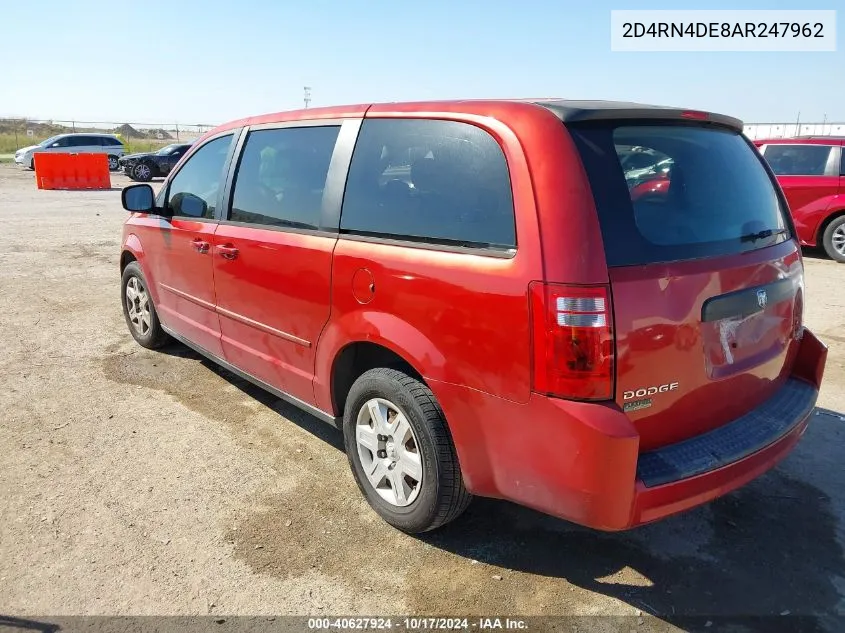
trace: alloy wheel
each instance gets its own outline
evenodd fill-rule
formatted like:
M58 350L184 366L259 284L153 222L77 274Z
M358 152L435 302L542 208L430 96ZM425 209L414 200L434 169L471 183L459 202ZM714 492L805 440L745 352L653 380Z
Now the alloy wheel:
M130 322L133 328L138 335L143 336L147 335L151 327L151 317L149 296L146 289L137 277L131 277L126 284L125 295L125 299Z
M831 242L833 247L839 255L845 256L845 224L842 224L833 231Z
M135 167L135 176L140 180L148 180L151 176L151 171L150 167L145 164L141 163Z

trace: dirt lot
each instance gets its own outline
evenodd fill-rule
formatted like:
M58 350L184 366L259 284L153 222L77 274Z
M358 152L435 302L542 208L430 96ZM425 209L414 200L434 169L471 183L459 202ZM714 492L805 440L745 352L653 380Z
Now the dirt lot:
M20 615L123 614L455 614L655 614L668 623L683 615L800 614L816 616L814 630L837 630L831 615L845 615L845 471L842 467L845 401L845 268L820 257L807 256L808 324L831 348L820 407L800 447L776 470L726 498L659 524L623 534L599 534L498 501L476 500L462 520L433 535L413 539L386 526L366 507L351 477L337 433L174 344L158 354L136 346L126 330L119 304L118 264L121 211L118 188L129 181L116 175L112 192L45 192L36 190L31 172L0 164L0 447L0 613Z

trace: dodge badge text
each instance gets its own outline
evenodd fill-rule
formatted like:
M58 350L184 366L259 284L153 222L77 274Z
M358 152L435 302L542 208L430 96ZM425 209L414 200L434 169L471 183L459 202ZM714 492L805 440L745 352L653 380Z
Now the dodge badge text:
M677 390L679 384L677 381L656 386L647 387L629 391L625 391L623 394L623 400L629 400L635 398L641 398L659 393L663 393L671 391Z

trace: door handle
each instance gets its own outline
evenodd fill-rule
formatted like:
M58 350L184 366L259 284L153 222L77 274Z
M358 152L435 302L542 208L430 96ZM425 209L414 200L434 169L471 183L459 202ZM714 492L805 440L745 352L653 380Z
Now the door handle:
M192 247L199 253L203 254L208 253L210 246L211 245L207 242L198 238L191 241Z
M239 252L238 249L230 245L218 245L217 247L218 251L223 258L229 260L233 260L237 258Z

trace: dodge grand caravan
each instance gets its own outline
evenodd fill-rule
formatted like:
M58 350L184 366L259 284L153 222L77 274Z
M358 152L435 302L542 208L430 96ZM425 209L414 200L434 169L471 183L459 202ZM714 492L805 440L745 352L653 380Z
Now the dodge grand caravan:
M822 379L828 349L802 325L804 298L803 261L783 195L768 165L743 135L741 121L717 114L623 103L546 100L409 103L315 109L236 120L207 133L177 164L156 196L147 184L129 186L121 194L129 215L123 233L121 297L127 325L139 345L154 349L174 339L342 430L352 473L368 502L388 523L410 533L434 529L458 517L474 495L503 498L597 529L620 531L705 503L757 477L788 455L806 429ZM668 184L660 194L632 198L621 156L632 147L653 153Z
M832 259L845 264L845 150L845 137L800 137L786 139L758 140L754 141L776 175L789 205L799 241L803 246L821 246Z

